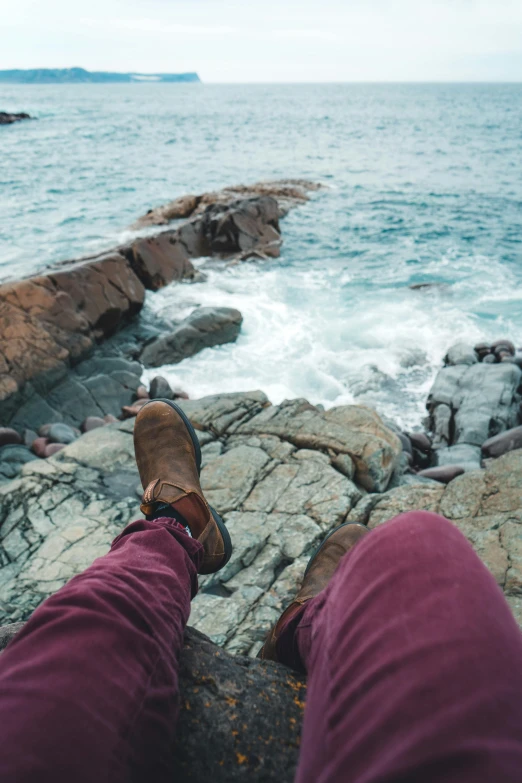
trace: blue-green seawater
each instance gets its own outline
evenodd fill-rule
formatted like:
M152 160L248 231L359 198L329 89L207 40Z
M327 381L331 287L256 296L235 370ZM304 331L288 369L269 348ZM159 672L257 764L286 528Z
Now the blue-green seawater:
M208 350L164 372L192 395L262 388L274 402L297 395L327 406L354 401L368 403L410 427L420 422L429 385L445 351L456 340L474 341L507 336L522 346L522 85L244 85L131 85L1 86L0 109L33 113L39 120L0 128L0 278L11 279L37 271L58 260L88 254L130 238L129 225L149 208L182 194L264 179L304 177L329 186L283 221L284 246L280 260L209 271L206 284L173 286L148 297L147 306L175 320L198 304L236 306L244 313L244 327L236 344ZM410 290L409 285L428 282L442 284L422 291Z

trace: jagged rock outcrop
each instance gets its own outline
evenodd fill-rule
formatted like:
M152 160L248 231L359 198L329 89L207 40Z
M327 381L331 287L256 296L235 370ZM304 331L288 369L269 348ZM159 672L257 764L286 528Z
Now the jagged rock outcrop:
M210 206L229 203L239 199L250 199L262 196L268 196L276 200L279 208L279 217L286 215L290 209L309 200L309 193L321 189L322 185L302 179L288 179L286 180L260 182L252 185L240 185L198 195L185 195L167 204L150 210L135 223L133 227L138 228L156 225L165 225L173 221L196 216L201 214Z
M207 347L211 347L235 341L239 334L243 318L240 312L233 308L220 308L202 307L196 309L171 332L156 338L143 349L140 359L146 367L159 367L163 365L179 363L184 359L197 353Z
M515 427L520 423L522 394L522 371L518 365L513 344L508 341L499 341L491 347L481 344L475 347L460 342L451 348L446 357L446 365L439 371L428 397L429 427L433 434L433 446L435 450L435 461L438 466L456 465L470 471L480 467L482 456L481 447L489 439Z

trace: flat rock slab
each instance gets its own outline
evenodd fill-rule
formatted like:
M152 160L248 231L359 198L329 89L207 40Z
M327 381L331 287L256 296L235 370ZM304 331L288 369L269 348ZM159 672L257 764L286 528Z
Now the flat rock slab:
M473 546L475 550L497 580L513 610L518 621L522 626L522 450L515 450L495 460L487 460L486 469L466 473L457 477L447 485L422 485L401 487L380 495L369 496L350 513L348 519L368 524L371 529L405 511L426 510L441 514L456 524Z

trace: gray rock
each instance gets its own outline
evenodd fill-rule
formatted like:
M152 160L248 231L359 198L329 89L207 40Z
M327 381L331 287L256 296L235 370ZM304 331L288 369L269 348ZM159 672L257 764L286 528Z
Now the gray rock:
M161 399L174 400L176 396L170 385L166 379L160 376L155 376L150 383L149 393L150 399Z
M463 342L458 342L449 349L444 360L446 364L451 366L458 365L472 365L478 363L478 358L473 346Z
M184 359L197 353L207 347L211 347L235 341L239 334L242 321L241 312L232 308L211 308L203 307L197 309L180 324L172 333L158 338L144 348L141 354L141 360L146 366L157 367L167 364L179 363Z
M272 434L290 442L299 448L324 450L334 458L339 454L348 454L355 464L355 481L369 491L382 491L386 488L397 465L403 447L397 435L387 428L375 412L363 406L346 406L333 408L325 412L319 410L304 400L293 400L267 409L239 429L239 432Z
M482 456L480 447L462 443L446 448L441 448L436 451L436 466L458 466L466 471L472 471L480 469Z
M519 391L522 373L516 365L511 363L487 364L483 363L467 366L444 367L438 374L428 397L428 409L430 413L430 426L434 434L435 443L452 445L463 444L480 447L489 438L515 426L518 422L518 417L521 398ZM437 409L441 405L445 406L439 413Z
M22 444L22 438L18 432L12 428L0 427L0 447L10 444Z
M65 424L61 423L55 423L50 428L47 436L51 443L62 444L69 444L76 440L78 436L76 432L72 428Z
M37 459L37 457L31 452L29 448L24 445L14 444L8 444L0 448L0 480L7 480L15 478L20 472L23 466L27 463Z

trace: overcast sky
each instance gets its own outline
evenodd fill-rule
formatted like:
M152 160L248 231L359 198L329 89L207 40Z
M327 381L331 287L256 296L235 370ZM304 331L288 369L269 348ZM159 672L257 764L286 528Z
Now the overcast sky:
M522 81L522 0L91 0L80 3L69 0L0 0L2 43L0 50L0 69L82 66L91 70L141 71L145 73L197 71L206 82L339 81L499 80Z

